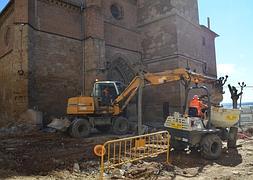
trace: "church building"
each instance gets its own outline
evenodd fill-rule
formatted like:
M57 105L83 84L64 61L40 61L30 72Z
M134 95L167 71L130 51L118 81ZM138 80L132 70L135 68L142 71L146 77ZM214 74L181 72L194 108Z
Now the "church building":
M28 109L36 109L43 112L45 118L52 116L62 116L66 115L67 98L75 96L91 94L93 84L96 79L103 80L116 80L121 81L127 85L139 70L143 70L151 72L158 72L181 67L188 68L202 74L214 77L217 75L216 68L215 39L218 35L208 27L199 24L198 0L11 0L0 14L0 127L8 121L14 121L20 114ZM144 122L164 122L164 114L182 110L184 99L184 87L179 81L158 86L145 88L143 100ZM136 106L133 102L129 107L130 117L134 117Z

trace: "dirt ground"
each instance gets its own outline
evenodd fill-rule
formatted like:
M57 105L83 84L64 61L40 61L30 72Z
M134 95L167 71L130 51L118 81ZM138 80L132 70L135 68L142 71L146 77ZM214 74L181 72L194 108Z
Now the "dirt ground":
M110 139L119 138L112 135L104 134L94 134L93 137L82 139L76 139L68 137L68 135L61 133L47 133L38 131L34 131L20 135L0 135L0 179L25 179L29 180L38 179L98 179L99 175L99 158L93 154L93 147L97 144L101 144ZM155 173L153 172L137 178L142 179L228 179L253 179L253 140L247 138L238 140L238 149L227 150L224 146L222 156L218 161L209 161L202 158L199 152L172 151L170 155L171 165L165 164L165 154L155 158L131 164L127 169L131 169L131 167L143 167L145 166L150 167L154 165ZM110 179L109 174L104 177ZM113 177L117 180L117 175ZM123 173L127 173L126 169ZM122 174L122 178L126 177ZM123 171L121 168L119 172Z

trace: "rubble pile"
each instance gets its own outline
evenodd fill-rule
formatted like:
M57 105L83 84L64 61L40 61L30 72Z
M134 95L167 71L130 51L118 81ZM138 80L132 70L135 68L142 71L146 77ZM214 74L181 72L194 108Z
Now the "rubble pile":
M253 136L252 138L253 134L253 128L247 128L247 130L242 132L238 132L238 139L246 139L253 140Z
M253 136L253 128L249 128L244 132L249 136Z
M28 110L20 114L18 118L9 122L0 127L0 136L4 136L15 135L25 134L30 132L34 130L37 130L42 128L42 121L43 121L42 117L42 113L39 111L34 110L32 109L28 109Z
M112 170L107 174L104 175L106 176L110 175L112 179L121 179L125 178L130 179L146 179L146 178L150 179L157 178L164 168L164 167L161 163L157 162L151 162L139 161L136 163L127 163L123 165L119 168L116 168Z
M10 124L4 127L0 128L0 136L3 136L16 135L28 133L35 130L36 128L36 127L30 124L20 123L16 123L14 124Z

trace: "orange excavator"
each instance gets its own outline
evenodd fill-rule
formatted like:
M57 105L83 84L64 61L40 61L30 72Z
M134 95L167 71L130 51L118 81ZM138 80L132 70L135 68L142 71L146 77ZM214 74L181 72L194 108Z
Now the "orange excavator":
M98 130L103 132L111 130L116 134L124 134L128 132L128 120L125 114L125 110L129 103L132 98L138 93L138 130L140 130L141 122L141 106L142 90L144 86L149 85L158 85L170 82L183 80L190 82L195 82L196 80L200 83L212 83L216 81L216 79L211 77L206 76L187 70L183 68L178 69L170 70L158 73L149 73L143 72L136 75L127 87L121 82L115 81L98 81L94 83L93 91L91 96L85 96L73 97L68 99L67 113L70 121L69 132L72 137L88 137L92 128L97 128Z

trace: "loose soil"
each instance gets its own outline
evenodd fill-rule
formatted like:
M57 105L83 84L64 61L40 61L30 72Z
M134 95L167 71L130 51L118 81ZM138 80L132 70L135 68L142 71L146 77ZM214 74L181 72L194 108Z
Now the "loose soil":
M99 175L99 158L94 155L93 150L94 146L98 144L102 144L107 140L119 138L118 136L105 134L94 134L92 138L80 139L71 138L67 135L62 133L47 133L36 131L19 135L0 136L0 179L60 179L98 179ZM210 161L203 159L197 151L188 152L182 151L172 151L170 155L171 165L165 164L165 154L155 158L144 160L148 163L157 163L161 164L159 172L155 174L141 177L138 179L186 179L190 178L195 179L253 179L253 140L246 138L238 140L238 149L228 149L224 146L222 155L220 159L215 161ZM79 168L73 168L74 164L78 164ZM105 177L109 179L110 175ZM144 162L136 162L141 164Z

